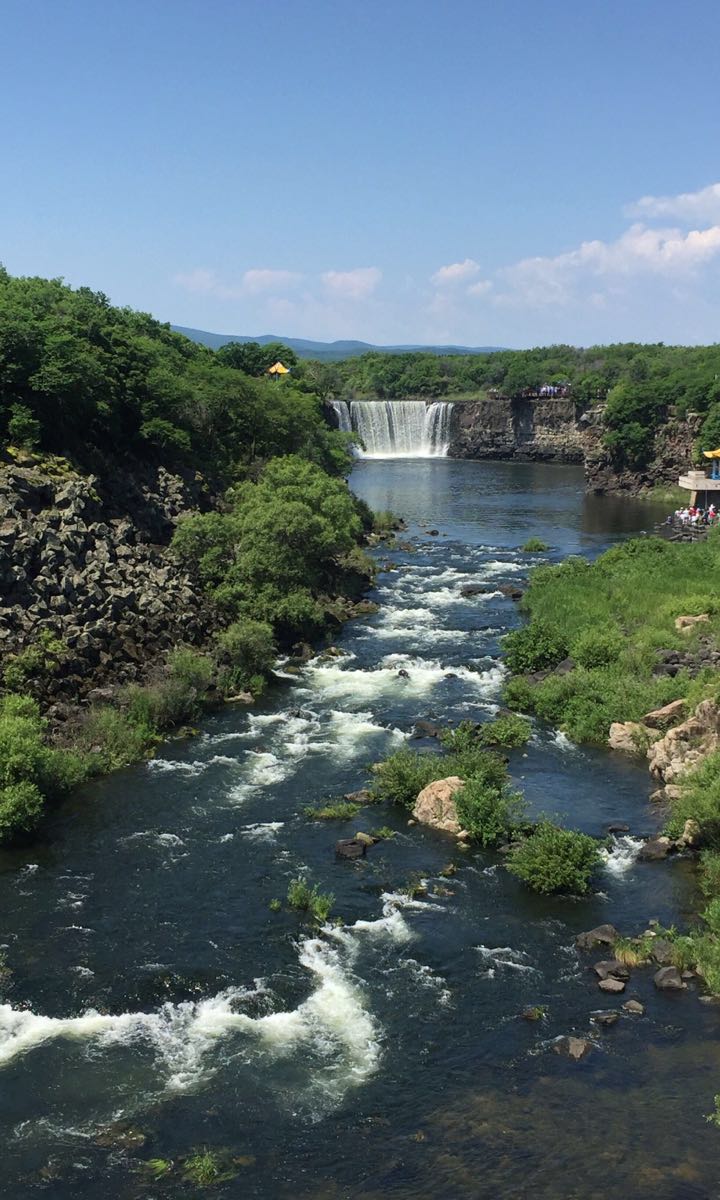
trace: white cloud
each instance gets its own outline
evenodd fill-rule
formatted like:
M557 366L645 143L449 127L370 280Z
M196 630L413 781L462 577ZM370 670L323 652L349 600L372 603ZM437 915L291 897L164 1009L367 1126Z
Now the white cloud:
M487 278L476 282L468 286L467 293L470 296L479 296L487 294L493 288L493 282Z
M628 215L644 219L651 218L672 218L678 220L719 222L720 218L720 183L715 183L695 192L683 193L673 196L645 196L627 208Z
M293 287L302 280L300 274L289 270L261 268L255 268L246 270L242 278L242 284L245 291L252 293L267 291L283 291Z
M585 242L575 249L553 257L536 257L525 259L498 272L505 291L498 296L498 303L528 303L532 305L563 304L575 299L577 287L585 281L593 281L593 290L597 288L597 279L631 279L645 274L674 278L686 276L720 254L720 225L686 232L676 228L654 229L636 223L613 242L595 240Z
M376 266L345 271L336 271L332 270L325 272L321 275L321 280L324 286L331 292L340 297L353 300L366 298L372 294L382 279L382 272Z
M476 276L480 271L480 265L470 257L462 261L444 266L438 269L432 277L432 282L437 286L445 286L463 282Z
M294 287L303 278L297 273L286 270L259 268L247 269L238 283L225 283L218 277L217 273L207 268L198 267L187 273L179 273L175 275L174 282L191 292L226 300L236 300L248 295L256 294L260 292L282 292Z

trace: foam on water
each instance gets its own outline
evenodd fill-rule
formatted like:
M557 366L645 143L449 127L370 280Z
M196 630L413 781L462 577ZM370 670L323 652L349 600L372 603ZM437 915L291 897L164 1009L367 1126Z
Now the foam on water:
M600 849L600 856L607 871L612 875L621 876L633 867L643 843L642 839L626 835L620 836L612 835L610 848L604 847Z
M273 841L278 831L286 824L282 821L274 821L276 822L256 823L247 825L242 827L241 833L245 837L255 841Z
M448 674L452 674L484 696L489 696L496 692L504 677L504 669L498 664L484 671L474 671L462 666L446 666L438 660L431 660L400 653L385 655L376 668L370 670L360 669L335 663L318 665L310 664L306 671L311 686L330 698L351 698L363 703L387 692L402 690L411 694L426 694L443 682ZM400 669L408 672L408 678L398 676Z
M252 1017L242 1010L248 1000L268 993L260 980L252 990L234 986L204 1000L167 1003L155 1012L129 1012L107 1015L91 1009L75 1017L50 1017L0 1004L0 1068L49 1042L60 1040L94 1045L96 1052L111 1046L150 1045L162 1070L164 1087L169 1092L187 1091L206 1081L223 1061L219 1048L228 1037L239 1034L254 1040L264 1053L280 1059L300 1050L311 1054L315 1076L310 1081L340 1096L352 1085L362 1081L375 1070L379 1056L376 1025L342 962L340 949L321 938L309 938L300 945L299 962L313 977L315 987L296 1009Z
M497 970L508 970L523 973L538 973L536 968L529 964L525 953L508 946L500 947L489 947L481 944L475 947L480 956L484 972L489 978L494 978Z

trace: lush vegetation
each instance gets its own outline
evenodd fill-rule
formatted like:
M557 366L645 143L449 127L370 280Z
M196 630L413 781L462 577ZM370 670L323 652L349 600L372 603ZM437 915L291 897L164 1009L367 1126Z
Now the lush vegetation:
M281 356L291 364L295 356L284 347L263 348L259 360L252 359L252 349L228 346L216 352L188 340L148 315L112 306L105 295L83 288L73 290L58 280L14 278L0 267L0 442L67 455L80 463L95 462L98 456L123 455L203 469L213 476L233 476L256 461L290 453L299 454L335 473L347 469L347 437L330 430L323 417L321 401L308 382L291 375L278 379L263 378L266 357Z
M717 674L708 668L692 679L682 670L674 678L657 673L660 650L696 650L700 636L715 641L719 632L720 590L715 584L720 566L720 539L713 533L707 541L690 545L649 538L631 540L609 550L592 564L581 558L570 558L560 565L535 568L522 604L530 614L530 624L504 638L507 665L519 675L506 685L506 699L514 708L533 713L565 730L574 740L604 744L612 721L637 721L647 712L682 696L694 702L717 689ZM674 626L678 615L709 613L710 619L699 632L681 633ZM572 662L558 674L553 670L569 656ZM525 677L533 672L548 672L544 677Z
M80 754L49 747L46 738L46 723L41 717L37 704L27 696L9 695L0 700L0 841L32 831L41 817L46 801L64 793L87 776L87 764Z
M173 539L173 551L184 565L199 576L228 621L254 621L253 647L244 651L246 659L256 654L262 662L269 629L283 643L294 637L313 638L324 626L336 592L363 590L372 574L372 563L357 545L365 517L343 479L332 478L317 465L295 456L272 459L255 482L245 481L229 491L225 511L194 515L181 522ZM258 622L266 627L262 635Z
M593 870L599 865L599 851L597 841L589 836L575 831L562 829L548 821L542 821L533 832L514 847L508 857L507 868L536 892L546 894L564 892L583 895L588 891Z

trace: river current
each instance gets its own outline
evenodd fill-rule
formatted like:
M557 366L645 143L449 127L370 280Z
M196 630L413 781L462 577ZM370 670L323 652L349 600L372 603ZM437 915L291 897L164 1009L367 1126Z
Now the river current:
M4 1152L0 1195L56 1198L198 1196L176 1171L156 1182L138 1165L147 1158L174 1160L206 1146L237 1156L237 1176L208 1193L247 1200L313 1200L535 1197L544 1200L604 1197L610 1189L628 1197L714 1198L720 1189L720 1132L703 1120L720 1088L720 1008L700 1003L695 986L682 996L654 992L651 972L636 970L626 992L648 1006L642 1018L626 1016L605 1032L589 1020L593 1010L620 1006L599 991L573 937L608 919L627 932L641 932L650 917L682 926L697 900L687 862L637 864L638 837L658 828L648 772L620 757L576 747L554 729L536 725L530 745L512 755L509 769L531 807L596 835L623 821L632 833L615 841L593 895L583 900L535 897L504 871L501 858L408 823L406 811L369 807L350 823L312 822L303 809L365 785L369 764L407 742L416 718L486 720L497 708L503 677L498 638L522 619L514 604L497 592L463 600L464 585L520 583L534 563L578 553L592 556L655 519L648 506L584 496L581 471L572 467L410 460L359 463L350 485L374 507L403 514L412 550L379 549L378 614L347 624L335 641L343 657L318 657L296 674L282 671L266 697L251 710L229 707L206 720L196 737L163 744L155 759L91 785L56 812L38 844L0 857L0 938L12 976L0 983L0 1117ZM334 894L339 924L318 929L270 905L300 873ZM398 831L357 862L335 861L335 839L383 824ZM552 1054L552 1040L567 1032L591 1036L596 1048L577 1065ZM525 554L518 548L532 535L552 543L550 555ZM518 1019L524 1005L547 1005L547 1018L535 1024ZM410 899L404 889L413 878L427 880L427 895Z

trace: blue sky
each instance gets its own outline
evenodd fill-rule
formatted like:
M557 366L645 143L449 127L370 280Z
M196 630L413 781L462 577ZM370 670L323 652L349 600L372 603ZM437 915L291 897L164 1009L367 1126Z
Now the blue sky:
M52 275L105 291L114 302L149 310L161 319L221 332L361 339L383 343L445 341L526 346L559 341L585 344L610 340L717 341L720 256L720 106L717 89L720 5L709 0L454 0L60 0L2 0L0 260L14 274Z

